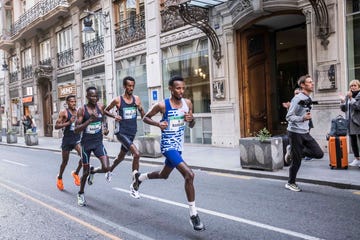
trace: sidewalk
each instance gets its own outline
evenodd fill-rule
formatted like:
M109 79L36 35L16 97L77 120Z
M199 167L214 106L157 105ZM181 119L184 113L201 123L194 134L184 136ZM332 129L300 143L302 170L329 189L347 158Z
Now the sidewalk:
M284 180L284 185L288 177L288 167L273 172L267 171L246 169L242 169L240 163L240 152L239 148L224 148L205 145L195 145L185 144L183 155L184 159L191 168L196 169L243 175ZM303 161L297 177L297 182L303 182L345 188L360 190L360 168L351 166L346 170L331 170L329 166L329 158L326 152L324 158L320 160ZM8 144L4 135L0 144L18 147L22 147L60 151L61 139L57 139L49 137L39 137L39 145L33 146L27 146L23 137L18 137L18 143L14 144ZM110 159L114 159L117 155L120 149L120 142L110 142L105 140L104 143ZM164 158L153 158L141 157L140 162L163 164ZM349 155L349 161L353 159L353 155ZM131 156L126 156L126 160L131 160Z

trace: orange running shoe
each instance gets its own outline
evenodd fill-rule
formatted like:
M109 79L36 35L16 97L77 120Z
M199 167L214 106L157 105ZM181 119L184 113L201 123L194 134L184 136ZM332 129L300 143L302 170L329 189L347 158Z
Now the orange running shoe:
M65 190L64 189L64 187L62 179L57 178L57 188L61 191Z
M80 186L80 179L78 175L78 174L75 173L75 171L72 171L72 175L74 179L74 184L78 186Z

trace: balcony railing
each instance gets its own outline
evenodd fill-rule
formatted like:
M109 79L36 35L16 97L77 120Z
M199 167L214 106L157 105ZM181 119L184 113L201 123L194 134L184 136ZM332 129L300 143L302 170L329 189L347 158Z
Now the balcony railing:
M67 65L72 64L74 60L73 53L73 49L69 49L62 52L58 53L57 52L58 66L59 67L63 67Z
M97 37L93 39L86 42L82 44L83 55L83 59L89 58L104 53L104 37L102 36L95 36Z
M145 22L144 13L142 13L135 16L133 16L127 19L116 24L115 25L116 28L115 33L116 43L116 47L120 47L130 43L144 39L145 39L145 32L146 34L145 27Z
M42 0L37 3L23 14L21 15L17 21L13 24L12 23L11 32L11 36L13 36L20 32L21 30L39 18L45 15L54 9L59 6L69 6L68 1L64 0Z
M49 65L50 67L51 63L51 58L47 58L39 61L39 65Z
M9 72L9 82L12 83L18 81L18 72L16 71L12 72Z
M33 70L31 65L27 66L26 66L21 69L22 75L22 79L27 79L32 77L33 75Z

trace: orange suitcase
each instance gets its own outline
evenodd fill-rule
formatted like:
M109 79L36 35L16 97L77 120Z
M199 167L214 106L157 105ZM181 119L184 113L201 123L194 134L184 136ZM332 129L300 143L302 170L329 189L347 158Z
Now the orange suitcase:
M330 163L329 165L331 169L338 168L348 169L348 160L347 141L347 137L345 136L341 136L337 137L333 136L329 138L328 146Z

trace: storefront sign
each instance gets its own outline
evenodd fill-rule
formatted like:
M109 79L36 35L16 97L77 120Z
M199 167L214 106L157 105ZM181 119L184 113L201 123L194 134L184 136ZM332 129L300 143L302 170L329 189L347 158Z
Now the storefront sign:
M58 98L64 98L69 95L76 95L76 85L74 84L70 84L68 85L58 86Z
M29 96L27 97L23 97L22 100L23 103L29 103L33 101L33 96Z

